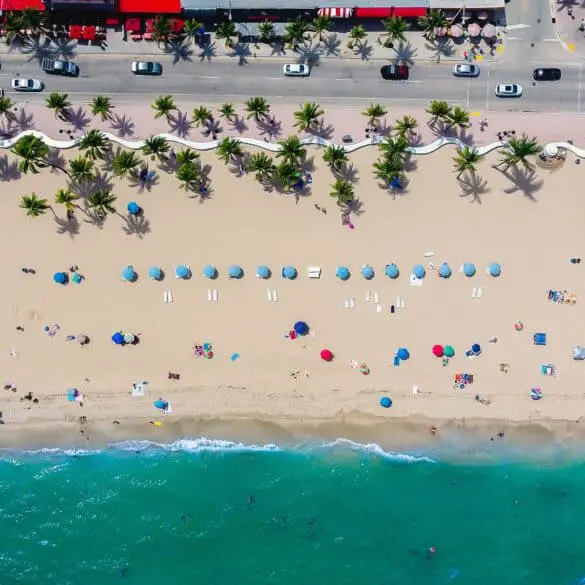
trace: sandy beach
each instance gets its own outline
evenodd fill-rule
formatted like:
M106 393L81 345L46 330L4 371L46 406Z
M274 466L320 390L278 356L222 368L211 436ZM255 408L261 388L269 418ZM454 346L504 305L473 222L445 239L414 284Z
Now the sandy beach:
M487 421L535 422L558 433L585 414L582 362L572 361L573 346L583 344L583 267L571 263L583 246L580 168L571 156L558 171L536 170L533 178L512 182L490 166L500 159L495 152L479 165L478 172L487 186L479 197L463 194L452 170L453 147L411 161L408 190L395 196L380 188L370 168L378 154L373 146L350 155L361 212L353 216L354 230L341 225L339 209L329 194L333 176L321 159L322 149L311 147L307 155L314 182L305 197L265 192L251 175L238 177L211 152L201 154L202 164L209 165L213 196L201 201L179 189L176 177L158 171L158 181L149 191L139 192L126 181L110 177L119 212L125 215L126 203L136 200L144 209L143 219L130 231L124 217L110 216L100 228L77 211L78 229L68 228L63 208L31 220L19 207L19 196L33 192L52 201L55 191L67 185L64 174L48 170L5 181L2 201L5 286L1 290L0 368L5 383L18 389L0 391L0 406L5 424L0 435L0 446L14 443L15 433L35 441L66 426L79 437L78 416L85 416L96 429L96 438L163 433L148 422L161 420L178 435L195 427L175 421L260 421L297 429L302 436L312 424L332 424L340 437L340 425L378 428L387 419L417 420L416 427ZM56 285L52 274L76 264L86 279L80 284ZM453 345L457 353L446 366L430 352L434 344ZM557 304L547 299L548 289L566 290L578 297L575 304ZM138 345L121 347L111 342L112 333L119 330L139 335ZM408 284L411 267L418 262L425 265L428 273L421 287ZM298 319L309 323L311 334L293 341L286 335ZM192 345L212 343L214 359L194 358ZM474 374L474 383L461 390L453 388L456 373ZM176 280L174 271L177 264L189 264L193 273L191 280ZM172 412L162 417L152 405L159 396L172 403ZM281 267L290 264L297 266L300 276L292 282L280 277ZM226 270L232 264L241 264L246 275L240 280L228 280ZM123 282L120 271L130 263L139 275L136 283ZM158 264L167 275L161 283L148 279L149 266ZM270 265L274 276L266 281L254 277L258 264ZM395 261L402 272L396 281L384 276L384 266ZM454 269L451 279L438 278L434 269L446 261ZM468 279L457 270L466 261L477 266L477 276ZM205 264L216 265L220 278L211 282L201 274ZM344 283L334 276L337 265L349 266L352 277ZM407 346L411 358L393 367L394 352ZM502 264L502 276L494 279L485 273L490 261ZM83 395L83 406L67 400L68 388L77 388ZM131 397L133 383L148 381L144 397ZM375 268L375 279L366 282L359 273L365 263ZM535 347L532 339L535 332L547 332L548 346ZM482 345L482 354L469 360L464 355L474 342ZM322 267L321 279L307 279L307 266ZM319 359L322 348L329 348L336 356L330 364ZM90 343L82 347L67 335L89 335ZM351 359L370 367L366 377L350 365ZM555 364L555 376L543 376L540 364ZM531 401L530 390L541 387L543 400ZM392 408L381 409L379 398L392 397ZM163 292L172 289L173 303L163 303ZM208 289L217 290L218 302L208 302ZM59 324L59 333L50 337L44 329ZM267 289L277 292L278 302L267 301ZM389 312L400 296L406 307ZM478 394L492 403L484 406L473 398ZM356 308L344 308L347 298L355 299ZM180 380L169 380L168 371L180 374ZM472 298L472 290L482 288L481 298ZM34 267L35 274L22 273L21 267ZM30 391L39 403L22 399ZM513 325L521 320L525 328L519 332Z

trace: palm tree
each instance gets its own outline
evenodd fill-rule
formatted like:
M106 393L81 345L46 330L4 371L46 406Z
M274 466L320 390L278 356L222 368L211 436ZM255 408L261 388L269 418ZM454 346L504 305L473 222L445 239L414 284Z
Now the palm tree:
M53 110L56 117L63 119L67 119L68 108L71 106L71 102L68 99L68 94L64 93L63 94L55 92L52 92L46 100L46 104L47 108Z
M253 153L250 159L247 168L248 171L255 172L255 178L260 182L265 182L271 179L274 172L274 164L272 158L263 152Z
M400 136L407 139L411 138L414 132L418 125L417 121L413 116L404 115L402 119L397 119L394 126L394 130L397 132L398 136Z
M194 164L200 157L199 153L193 150L187 148L182 150L176 154L176 163L178 167L185 164Z
M119 150L114 159L112 165L113 174L119 177L124 177L135 171L136 167L141 163L135 152L124 150Z
M54 202L59 205L63 205L66 210L68 215L74 212L75 208L79 207L75 203L80 197L69 189L59 189L56 193L54 197Z
M275 36L275 28L273 22L266 20L258 24L258 28L259 36L260 41L266 43L270 42Z
M87 151L86 155L90 160L104 159L107 153L111 148L110 143L102 132L96 129L91 129L79 140L79 149L82 151Z
M99 115L102 121L104 121L111 118L111 114L113 107L110 98L106 96L100 95L93 98L91 106L91 112L93 116Z
M466 146L462 148L458 148L456 156L452 159L454 163L454 170L457 174L457 179L458 181L463 173L475 174L477 164L484 158L484 155L480 154L478 150L474 147Z
M193 121L196 126L199 127L207 124L213 120L213 116L212 111L208 108L204 106L200 106L193 109L192 116Z
M258 122L267 116L270 110L270 106L267 102L265 98L261 97L250 97L245 103L245 109L247 113L246 119L254 118L256 122Z
M367 33L363 25L359 24L353 26L349 32L348 39L348 48L353 49L354 45L362 46L363 42L367 37Z
M386 137L379 145L379 149L383 156L387 160L395 160L400 161L403 165L409 146L408 141L402 136L398 135L396 138Z
M95 177L93 172L94 162L84 156L78 156L69 161L69 174L71 178L80 183L88 182L94 179Z
M26 210L26 215L30 217L37 217L44 214L50 207L47 203L47 199L39 199L35 193L33 193L29 196L25 195L21 198L20 208Z
M22 23L25 30L31 30L33 36L36 36L45 29L47 20L46 13L37 9L29 8L25 8L21 13Z
M318 15L318 16L314 18L311 24L311 28L319 38L319 42L323 42L323 33L330 32L333 28L334 24L331 18L327 16Z
M5 117L9 121L14 120L14 115L12 111L13 107L14 107L14 103L10 97L4 96L0 96L0 118Z
M468 112L464 109L458 105L452 109L447 118L449 127L469 128L470 124L470 117Z
M390 185L394 182L404 183L406 178L404 171L404 167L403 162L395 158L389 159L382 158L375 162L373 166L374 168L376 178L381 181L386 185Z
M323 161L330 166L331 170L337 171L341 170L348 162L348 157L346 152L343 146L333 145L329 145L326 149L323 154Z
M16 42L20 43L26 39L26 28L22 14L23 13L8 11L5 15L5 20L4 25L7 45L10 45Z
M300 110L294 112L294 116L297 121L294 126L298 127L300 131L308 131L317 129L324 122L320 118L325 112L319 105L313 102L307 102L302 105Z
M176 175L177 179L181 182L181 187L188 191L192 191L200 184L201 174L198 168L192 163L185 163L177 168Z
M439 9L428 9L426 15L418 18L417 24L423 31L423 36L430 41L436 40L436 28L446 28L449 24L444 12Z
M301 17L297 17L294 21L288 23L285 28L284 37L284 41L292 48L297 49L300 44L304 43L306 36L309 31L309 25L307 22L303 21Z
M227 164L237 158L243 156L244 152L241 145L241 142L237 139L226 137L219 142L216 149L216 152L219 158L226 164Z
M441 100L435 100L426 108L425 112L431 116L431 118L428 123L429 127L434 127L439 120L443 121L448 119L451 113L451 108L449 104L445 101Z
M18 169L26 175L29 171L34 174L38 174L40 169L48 165L45 160L49 152L49 147L38 137L30 135L25 135L18 139L11 151L13 154L21 158Z
M529 138L525 133L519 138L514 137L509 139L504 150L502 152L502 158L494 167L500 169L502 166L505 173L511 167L516 167L521 164L525 169L530 170L534 169L534 164L528 160L528 157L539 155L542 150L542 146L538 142L537 137Z
M279 142L278 143L280 147L276 154L276 158L282 158L284 162L293 165L298 165L300 159L304 158L306 154L306 149L302 144L297 135L292 135Z
M350 203L354 200L354 188L352 184L348 181L338 177L332 185L330 195L335 198L336 198L338 205L346 205Z
M103 219L109 214L114 214L117 212L114 205L117 199L117 197L109 190L98 190L89 195L87 202L88 209L93 209L98 217Z
M156 157L161 162L168 160L167 154L170 148L168 141L163 136L151 136L146 139L142 150L145 155L150 155L153 161Z
M232 103L224 103L220 108L219 113L220 111L220 117L224 118L230 122L236 117L236 112L234 107Z
M176 105L171 95L160 95L154 102L151 106L155 111L155 120L163 116L164 116L168 119L171 112L177 110Z
M167 42L171 34L171 25L170 21L168 17L164 15L159 15L154 18L152 25L152 39L158 43L163 42Z
M386 38L384 46L392 49L394 42L399 41L406 42L405 32L408 28L407 22L401 17L396 17L392 16L382 21L385 31L383 34Z
M220 23L215 32L216 38L225 40L225 47L231 47L233 43L232 38L233 37L237 36L237 33L235 25L231 20L227 20Z
M361 113L368 118L368 125L376 127L380 126L380 119L384 117L388 112L388 111L383 105L377 104L372 103Z
M186 20L183 28L183 32L186 38L192 42L197 42L201 34L202 24L194 18L190 18L192 19Z
M295 165L285 161L275 166L274 169L273 178L288 191L292 186L297 179L298 171L297 167Z

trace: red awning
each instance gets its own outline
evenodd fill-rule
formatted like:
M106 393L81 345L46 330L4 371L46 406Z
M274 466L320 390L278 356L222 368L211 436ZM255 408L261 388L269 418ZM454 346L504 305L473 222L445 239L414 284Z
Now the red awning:
M355 15L358 18L377 18L381 19L390 17L392 12L392 8L361 8L357 7Z
M181 13L181 7L180 0L119 0L118 5L118 12L123 13L152 14L162 13L163 14L177 14Z
M318 16L327 16L331 18L351 18L353 13L353 9L351 8L327 7L329 8L322 8L318 10Z
M393 7L392 14L393 16L398 17L414 18L418 17L425 16L427 12L427 9L423 7L418 8L416 7Z
M141 22L139 18L128 18L125 22L125 27L126 31L131 32L140 32L141 28Z
M172 32L177 33L178 33L183 30L183 29L185 25L185 21L181 19L172 19L170 22Z
M4 0L2 3L2 11L22 11L26 9L33 9L41 11L45 11L45 3L41 0Z

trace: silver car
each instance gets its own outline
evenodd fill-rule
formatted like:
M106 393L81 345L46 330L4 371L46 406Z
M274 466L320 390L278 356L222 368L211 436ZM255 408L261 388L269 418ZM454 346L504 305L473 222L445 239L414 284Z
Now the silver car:
M461 63L453 66L453 70L452 71L454 76L463 77L478 77L480 74L480 68L478 65L469 63Z
M517 84L498 84L495 89L495 95L498 97L520 97L523 91L521 86Z
M37 79L15 78L11 81L11 86L14 91L25 92L38 92L43 90L44 86L43 82Z
M132 64L132 72L136 75L145 75L158 76L162 74L163 70L162 65L157 62L153 62L134 61Z
M308 65L302 64L287 64L283 66L283 74L286 76L308 76L310 73L310 69Z

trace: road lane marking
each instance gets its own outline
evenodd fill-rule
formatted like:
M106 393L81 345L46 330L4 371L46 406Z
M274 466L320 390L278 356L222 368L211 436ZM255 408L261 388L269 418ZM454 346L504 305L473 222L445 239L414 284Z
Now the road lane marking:
M335 78L335 81L352 81L352 78Z
M489 111L489 104L490 86L490 82L491 68L488 68L488 71L486 85L486 111Z
M581 99L582 79L582 63L579 67L578 85L577 102L577 111L579 112L581 109Z
M530 28L531 25L527 24L514 24L512 25L508 25L504 28L507 30L515 30L519 29Z
M221 79L221 77L219 76L199 76L199 79Z

